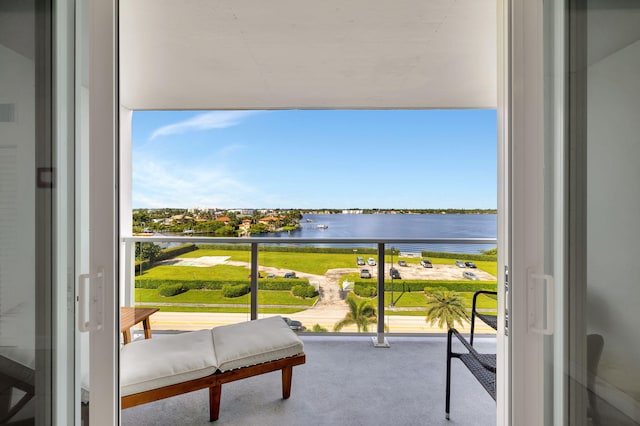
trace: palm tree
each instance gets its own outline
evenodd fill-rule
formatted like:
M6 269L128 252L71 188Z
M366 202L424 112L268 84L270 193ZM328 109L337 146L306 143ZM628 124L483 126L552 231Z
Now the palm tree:
M469 318L464 301L460 295L454 291L434 291L427 294L426 317L426 322L432 325L436 323L440 329L446 324L447 329L454 327L456 322L463 326L463 320L469 320Z
M369 301L363 300L358 303L356 299L351 295L349 295L346 300L349 306L349 310L344 319L335 324L334 331L340 331L345 326L355 324L359 333L361 331L368 332L368 324L376 323L376 311L374 307L370 305Z

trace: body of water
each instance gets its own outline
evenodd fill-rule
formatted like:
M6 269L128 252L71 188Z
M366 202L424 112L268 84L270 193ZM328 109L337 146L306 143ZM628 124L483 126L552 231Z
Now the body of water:
M497 215L492 214L335 214L309 214L302 217L300 229L290 232L262 234L266 237L301 238L311 238L321 240L325 238L481 238L497 238ZM494 244L435 244L429 245L393 244L394 247L404 252L434 251L460 253L478 253L483 250L494 248ZM320 241L316 246L331 246L331 244L323 245Z

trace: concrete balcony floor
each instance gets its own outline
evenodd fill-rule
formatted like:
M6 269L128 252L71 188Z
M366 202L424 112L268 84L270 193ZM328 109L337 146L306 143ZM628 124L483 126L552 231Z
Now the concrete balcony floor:
M294 367L291 399L281 400L281 374L277 372L223 385L219 420L212 424L225 425L295 426L306 425L449 425L462 425L487 426L496 424L496 404L458 359L452 360L451 420L447 421L444 417L446 361L446 337L388 337L391 348L374 348L370 337L358 336L302 336L307 357L306 365ZM210 425L208 418L208 390L203 390L127 409L122 411L122 424L126 426L160 425ZM478 337L475 344L480 352L495 352L495 337ZM164 338L163 334L155 334L153 338Z

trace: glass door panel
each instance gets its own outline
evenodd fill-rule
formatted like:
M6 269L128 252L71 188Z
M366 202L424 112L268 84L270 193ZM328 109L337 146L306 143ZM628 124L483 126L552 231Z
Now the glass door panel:
M569 364L577 366L575 396L586 395L585 410L587 420L595 425L626 424L640 424L640 369L636 361L640 358L640 332L637 326L640 316L637 306L640 295L635 264L640 255L638 216L640 209L640 192L633 189L640 180L640 170L637 165L640 160L640 125L637 118L640 114L640 2L618 0L598 1L577 2L575 13L581 26L570 41L570 47L581 52L582 77L575 98L584 107L573 125L579 136L572 139L575 147L584 153L578 160L584 171L579 189L584 196L581 206L587 214L580 218L585 245L580 271L581 282L571 282L575 297L584 304L575 308L575 335L568 337L581 343L574 346L583 350L570 352ZM576 419L580 419L583 413L575 411Z
M0 424L72 424L74 420L73 404L74 350L73 220L69 207L72 199L73 165L69 163L73 147L66 144L73 139L73 114L68 114L72 87L69 83L73 53L68 44L73 33L70 5L66 3L55 6L49 0L39 0L32 2L5 1L0 4L0 147Z
M545 5L545 207L545 274L554 276L556 284L545 288L541 296L546 301L555 299L552 333L544 337L545 370L544 381L545 424L640 425L640 370L637 365L640 355L637 302L640 298L634 266L640 254L637 242L640 235L637 219L640 208L640 193L633 189L640 176L637 165L640 158L640 129L637 119L640 109L640 3L632 1L575 0Z

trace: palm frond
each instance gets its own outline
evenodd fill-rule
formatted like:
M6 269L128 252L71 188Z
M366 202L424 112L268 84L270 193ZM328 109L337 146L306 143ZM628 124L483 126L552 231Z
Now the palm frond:
M435 291L427 294L426 315L425 321L432 325L436 324L440 329L445 325L449 328L453 327L457 323L463 326L465 320L469 319L464 300L459 294L454 291Z

